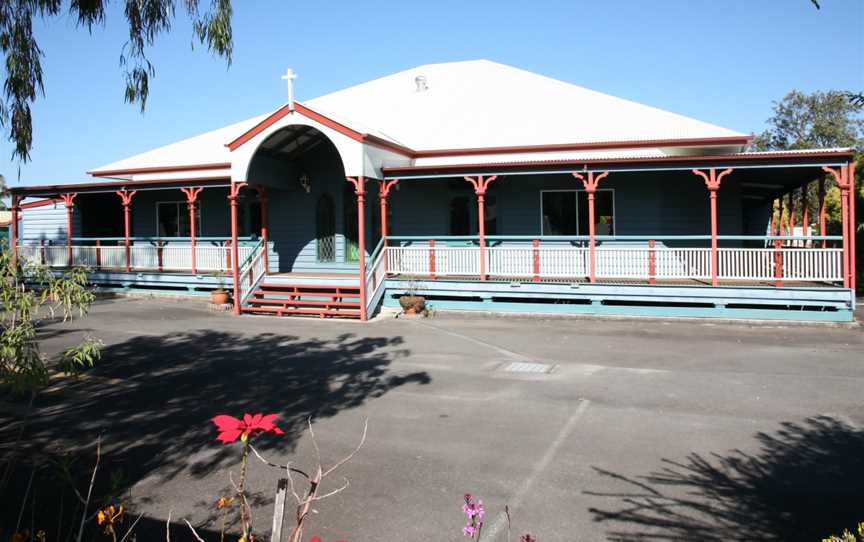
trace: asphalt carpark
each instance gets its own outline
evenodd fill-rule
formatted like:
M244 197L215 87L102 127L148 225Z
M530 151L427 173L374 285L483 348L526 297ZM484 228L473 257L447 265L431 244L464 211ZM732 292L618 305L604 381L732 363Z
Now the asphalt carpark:
M328 541L461 540L461 498L466 491L482 498L487 508L486 540L506 540L505 504L510 506L514 537L529 531L540 541L614 540L818 540L864 519L864 333L857 326L736 324L689 320L666 321L437 315L427 319L380 317L369 323L311 319L233 316L209 312L201 302L121 299L99 301L86 319L48 327L43 348L52 354L88 332L106 342L105 359L82 379L58 381L38 399L25 445L40 449L74 449L85 456L99 433L105 443L105 472L122 468L134 514L142 513L141 540L160 539L170 510L173 541L192 539L181 520L187 517L207 540L219 540L215 499L229 491L228 469L236 468L237 447L217 444L212 415L278 411L283 437L262 436L256 444L273 462L309 466L315 457L305 425L311 415L325 466L350 452L369 418L366 446L340 471L351 483L342 493L319 503L306 531ZM257 527L267 535L277 472L253 460L249 471ZM548 365L552 373L506 371L512 363ZM2 441L11 442L15 410L6 410ZM339 474L326 486L333 489L345 483Z

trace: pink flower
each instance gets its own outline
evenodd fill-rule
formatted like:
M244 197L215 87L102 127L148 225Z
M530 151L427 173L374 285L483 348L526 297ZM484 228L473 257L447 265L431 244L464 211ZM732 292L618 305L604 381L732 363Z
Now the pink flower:
M463 529L463 534L469 537L473 537L479 532L482 527L485 514L485 509L481 499L475 503L471 494L464 494L464 501L462 509L467 518L467 523Z
M537 539L533 537L529 534L524 535L520 537L520 542L537 542Z
M278 435L285 433L273 423L278 414L272 414L264 415L259 413L254 415L244 414L243 420L238 419L227 415L217 415L212 420L219 432L217 440L227 444L235 441L239 438L245 441L250 436L256 432L271 432Z

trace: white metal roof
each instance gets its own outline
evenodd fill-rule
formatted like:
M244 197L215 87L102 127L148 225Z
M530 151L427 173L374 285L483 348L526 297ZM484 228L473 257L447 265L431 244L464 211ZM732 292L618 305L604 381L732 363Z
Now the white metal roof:
M304 102L309 107L324 114L330 113L370 127L394 141L416 150L512 146L746 136L738 132L509 66L486 60L423 65ZM416 77L425 77L427 91L417 91Z
M474 60L420 66L303 102L307 107L361 133L368 133L415 150L459 149L627 141L643 141L746 136L738 132L487 60ZM93 169L94 175L114 170L169 167L231 162L231 153L226 145L268 117L268 113ZM418 92L416 77L424 77L428 89Z

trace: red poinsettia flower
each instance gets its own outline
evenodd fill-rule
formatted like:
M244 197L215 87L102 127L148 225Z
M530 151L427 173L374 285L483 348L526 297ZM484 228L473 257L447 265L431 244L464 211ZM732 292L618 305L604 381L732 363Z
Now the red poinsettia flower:
M309 541L312 542L322 542L322 541L319 537L315 536ZM348 541L342 540L338 540L334 542L346 542Z
M245 441L250 436L256 432L271 432L278 435L285 433L273 423L278 414L272 414L264 415L260 413L253 415L245 413L242 420L226 415L217 415L212 420L217 427L219 434L217 440L227 444L236 441L239 437Z

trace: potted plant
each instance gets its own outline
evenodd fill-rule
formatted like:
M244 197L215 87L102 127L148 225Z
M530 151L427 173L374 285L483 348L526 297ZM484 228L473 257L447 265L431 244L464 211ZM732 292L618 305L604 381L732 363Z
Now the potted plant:
M215 305L226 305L229 301L229 292L225 288L224 276L226 275L220 271L215 274L218 280L218 285L216 289L211 292L211 303Z
M424 297L418 293L418 284L414 281L410 281L404 295L400 296L399 302L404 314L408 315L425 314L426 312L426 301Z

